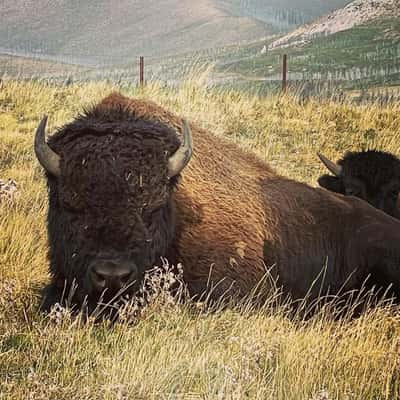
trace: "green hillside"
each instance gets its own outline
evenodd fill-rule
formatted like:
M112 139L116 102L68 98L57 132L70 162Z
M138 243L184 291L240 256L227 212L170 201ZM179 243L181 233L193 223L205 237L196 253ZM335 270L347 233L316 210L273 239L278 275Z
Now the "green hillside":
M261 48L269 43L260 42L250 47L245 47L235 54L236 60L229 60L230 55L219 60L217 70L224 73L236 74L245 80L257 78L261 80L270 80L279 79L281 68L282 54L286 53L289 57L289 77L293 80L313 80L317 79L341 82L345 88L358 88L373 85L387 85L400 84L400 19L376 21L325 37L316 38L312 42L301 47L271 50L261 55Z

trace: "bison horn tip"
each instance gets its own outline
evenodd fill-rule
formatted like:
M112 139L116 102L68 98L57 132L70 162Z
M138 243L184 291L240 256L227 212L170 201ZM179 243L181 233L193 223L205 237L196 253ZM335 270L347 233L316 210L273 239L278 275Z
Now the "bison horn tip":
M49 146L46 141L46 133L45 133L48 117L47 115L44 115L35 133L34 148L36 156L39 162L46 171L52 175L56 177L60 175L60 159L59 155L54 152Z
M177 151L169 158L168 165L168 177L171 178L179 174L186 166L189 162L192 156L193 152L193 144L192 135L189 123L186 119L183 119L182 130L183 135L181 145Z
M317 152L317 155L321 161L325 166L328 170L336 176L339 177L342 173L343 167L333 162L326 157L321 153Z

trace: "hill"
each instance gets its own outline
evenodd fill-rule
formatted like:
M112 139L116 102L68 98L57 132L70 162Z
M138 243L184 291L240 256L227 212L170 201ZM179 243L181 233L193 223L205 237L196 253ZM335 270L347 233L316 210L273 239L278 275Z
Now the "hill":
M50 2L43 0L23 0L7 1L0 4L2 19L0 30L0 46L15 49L52 56L62 56L70 60L85 64L116 64L124 62L139 55L149 56L162 54L167 55L206 47L221 46L227 43L266 36L271 33L262 22L246 17L232 16L215 6L212 1L206 0L193 1L189 0L142 0L138 1L122 0L117 3L107 0L81 2L65 0Z
M5 0L0 3L1 24L0 29L0 50L17 50L27 54L40 54L52 59L91 65L104 64L114 65L126 63L139 55L152 56L165 56L208 48L218 47L261 38L297 25L333 8L347 3L347 0L334 0L329 7L319 0L297 0L294 7L288 9L289 0L281 2L274 0L265 1L257 0L168 0L123 0L116 2L109 0L93 0L82 2L66 0L51 2L44 0Z
M347 30L355 26L361 25L379 19L400 17L400 0L357 0L352 2L345 7L337 10L311 23L302 26L290 33L272 42L269 47L271 49L305 44L317 37L330 35L339 32Z

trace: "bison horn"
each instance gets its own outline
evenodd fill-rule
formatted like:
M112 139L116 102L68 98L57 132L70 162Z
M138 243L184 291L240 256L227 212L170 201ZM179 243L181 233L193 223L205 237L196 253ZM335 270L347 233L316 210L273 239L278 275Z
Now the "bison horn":
M321 161L327 168L330 172L332 172L335 176L339 177L341 175L343 168L343 167L333 162L320 153L317 153L317 154Z
M60 176L60 158L49 146L46 142L45 131L46 126L47 122L47 116L44 116L39 125L35 133L34 148L36 156L39 162L46 171L55 177Z
M179 174L183 170L190 160L193 152L192 136L188 121L185 118L183 121L182 133L183 133L182 143L179 149L169 158L168 167L168 177L171 178Z

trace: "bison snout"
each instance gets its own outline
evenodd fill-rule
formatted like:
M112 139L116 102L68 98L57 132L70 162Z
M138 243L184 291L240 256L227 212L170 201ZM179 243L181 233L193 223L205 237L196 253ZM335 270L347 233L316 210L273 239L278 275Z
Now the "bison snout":
M94 290L98 292L103 292L105 291L109 294L113 294L125 288L127 288L137 279L137 269L134 263L109 260L96 260L89 266L89 279Z

